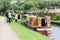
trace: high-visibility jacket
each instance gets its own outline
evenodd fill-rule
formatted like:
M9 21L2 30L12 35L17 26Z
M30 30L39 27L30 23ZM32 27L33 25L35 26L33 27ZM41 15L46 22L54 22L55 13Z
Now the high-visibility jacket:
M30 19L29 15L28 17L27 15L26 21L29 21Z
M15 14L15 19L18 19L18 15Z

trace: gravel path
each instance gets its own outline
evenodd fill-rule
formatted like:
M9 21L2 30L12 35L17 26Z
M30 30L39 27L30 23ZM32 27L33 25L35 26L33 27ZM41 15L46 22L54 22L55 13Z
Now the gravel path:
M17 35L12 29L13 28L9 27L9 25L5 22L4 17L1 17L0 15L0 40L19 40L18 36Z

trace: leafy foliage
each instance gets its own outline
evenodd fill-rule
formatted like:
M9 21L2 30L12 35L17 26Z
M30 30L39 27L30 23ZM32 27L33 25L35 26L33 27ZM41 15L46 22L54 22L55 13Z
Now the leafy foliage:
M11 1L13 0L0 0L0 11L4 11L12 9L14 10L18 9L16 10L29 10L34 8L39 9L47 8L51 6L59 6L60 8L60 0L55 1L57 0L17 0L17 2L13 4L11 4Z

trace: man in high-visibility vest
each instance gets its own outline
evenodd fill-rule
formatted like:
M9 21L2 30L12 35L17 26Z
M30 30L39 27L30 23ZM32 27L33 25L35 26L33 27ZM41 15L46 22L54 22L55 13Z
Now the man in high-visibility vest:
M15 22L17 22L18 16L19 15L15 14Z
M26 21L28 23L30 18L31 17L27 16Z

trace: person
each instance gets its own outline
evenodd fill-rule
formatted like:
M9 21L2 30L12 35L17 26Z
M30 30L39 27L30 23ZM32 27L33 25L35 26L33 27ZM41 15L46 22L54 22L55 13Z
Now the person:
M15 14L12 10L11 12L12 14L11 13L12 18L11 16L11 22L13 22Z
M8 12L6 12L6 13L7 23L8 21Z
M20 14L18 14L18 19L20 19Z
M20 14L18 14L18 22L22 21L20 19Z
M8 20L10 24L12 20L12 14L10 10L8 14L8 19L10 20Z
M15 14L15 22L17 22L18 16L19 15Z
M30 17L28 15L26 18L26 22L29 23L29 21Z

